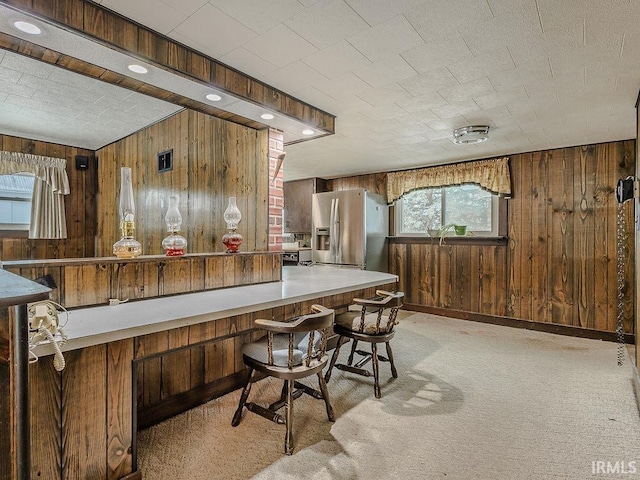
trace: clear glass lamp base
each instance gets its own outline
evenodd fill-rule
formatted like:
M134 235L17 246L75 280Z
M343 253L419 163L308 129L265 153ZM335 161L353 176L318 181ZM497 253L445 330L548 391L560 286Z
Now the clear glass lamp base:
M123 237L113 245L113 253L116 257L121 258L134 258L142 254L142 247L141 243L136 240L132 237Z

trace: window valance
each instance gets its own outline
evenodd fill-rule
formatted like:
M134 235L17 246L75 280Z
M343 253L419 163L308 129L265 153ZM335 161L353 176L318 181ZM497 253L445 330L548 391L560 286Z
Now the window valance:
M436 187L474 183L494 193L507 197L511 197L511 180L508 160L508 156L503 158L470 162L389 173L387 179L387 194L388 202L391 203L410 191L423 188Z
M36 177L33 194L29 238L36 239L61 239L67 237L66 220L63 196L70 193L68 177L66 171L66 160L62 159L22 153L0 151L0 175L8 175L18 173L32 173Z

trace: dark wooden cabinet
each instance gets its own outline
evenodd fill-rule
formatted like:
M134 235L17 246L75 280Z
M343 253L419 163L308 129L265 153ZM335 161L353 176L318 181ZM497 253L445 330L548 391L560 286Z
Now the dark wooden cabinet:
M284 200L284 208L283 212L285 233L311 233L311 208L312 194L327 191L326 186L326 180L319 178L306 179L284 182L283 186Z

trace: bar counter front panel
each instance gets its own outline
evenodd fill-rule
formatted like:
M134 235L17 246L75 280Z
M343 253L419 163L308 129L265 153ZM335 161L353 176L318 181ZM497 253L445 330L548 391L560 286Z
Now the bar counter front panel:
M49 348L36 349L41 359L30 367L32 462L32 478L69 479L140 479L136 464L136 431L240 387L244 369L241 353L242 344L264 335L252 326L255 318L270 318L281 320L305 313L314 302L339 310L347 307L353 297L372 296L377 288L396 289L397 276L384 273L328 267L300 267L282 268L282 281L130 302L114 306L102 306L70 310L66 331L70 339L63 349L67 365L61 374L54 370Z

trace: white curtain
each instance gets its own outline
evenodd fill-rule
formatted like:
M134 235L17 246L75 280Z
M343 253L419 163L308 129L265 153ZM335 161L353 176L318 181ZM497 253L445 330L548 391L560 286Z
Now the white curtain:
M30 239L62 239L67 237L66 220L63 195L70 194L69 183L66 171L66 160L24 153L0 151L0 175L6 175L25 172L35 174L34 187L29 235Z

